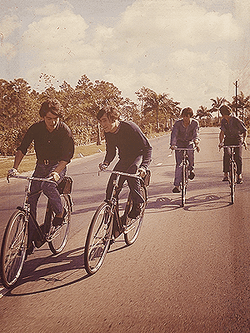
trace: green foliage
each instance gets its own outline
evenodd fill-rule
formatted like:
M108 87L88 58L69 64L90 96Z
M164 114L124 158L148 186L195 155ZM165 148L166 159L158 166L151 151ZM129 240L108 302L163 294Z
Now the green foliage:
M144 132L150 135L156 131L165 130L169 126L170 120L176 119L180 113L179 102L175 102L165 94L158 94L152 90L144 87L136 93L142 106L134 102L127 98L123 98L120 90L111 83L97 80L93 82L85 75L81 76L77 84L74 88L65 81L56 89L53 83L57 82L53 76L41 73L40 82L44 89L41 93L31 89L29 85L24 79L20 78L9 82L0 78L0 155L5 156L14 154L21 141L24 134L33 123L40 120L39 111L42 102L49 97L54 97L58 99L63 106L65 111L64 118L65 123L70 127L73 133L76 145L84 145L93 142L101 145L101 132L96 117L98 111L106 105L112 105L118 108L121 114L122 119L132 120L140 126Z

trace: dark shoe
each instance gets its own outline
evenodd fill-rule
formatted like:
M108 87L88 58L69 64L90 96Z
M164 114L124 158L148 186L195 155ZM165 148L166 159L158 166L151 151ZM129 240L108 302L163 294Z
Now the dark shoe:
M178 187L174 187L172 191L174 193L180 193L180 189Z
M192 171L191 170L188 176L189 179L192 180L194 179L195 175L196 174Z
M67 212L64 208L64 212L62 217L59 217L55 216L52 222L52 225L56 227L60 226L60 224L61 226L67 213Z
M29 255L33 254L35 250L35 246L33 242L32 242L29 244L28 245L25 256L25 261L27 259L28 255Z
M133 204L133 206L131 210L128 215L129 218L135 219L140 215L142 207L143 207L143 204Z
M223 176L225 177L221 180L224 181L229 181L228 176Z

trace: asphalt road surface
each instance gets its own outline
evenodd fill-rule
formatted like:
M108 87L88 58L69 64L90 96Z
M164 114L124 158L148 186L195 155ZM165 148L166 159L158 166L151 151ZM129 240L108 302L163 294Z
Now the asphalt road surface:
M201 128L201 152L196 154L196 178L189 182L186 206L181 208L180 194L173 194L174 156L170 155L168 135L150 140L153 146L152 177L149 193L149 200L139 238L132 246L126 247L122 235L112 246L100 271L90 277L86 273L83 262L84 245L88 226L97 207L103 201L108 174L97 175L97 164L102 161L103 153L77 159L69 167L69 173L74 179L73 195L74 205L69 243L59 256L52 256L46 244L27 259L18 285L7 293L3 289L0 301L0 332L28 332L82 332L86 333L105 332L178 332L202 333L211 332L250 332L250 256L250 212L249 208L250 178L250 150L243 151L244 183L236 186L236 196L234 205L230 205L230 192L228 184L222 181L222 153L217 150L219 128ZM13 180L9 185L1 179L0 202L1 219L0 224L0 237L3 231L11 212L21 201L25 181Z

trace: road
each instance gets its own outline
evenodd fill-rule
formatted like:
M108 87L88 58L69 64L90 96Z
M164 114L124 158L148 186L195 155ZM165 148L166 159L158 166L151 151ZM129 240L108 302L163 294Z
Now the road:
M25 332L82 332L86 333L107 332L118 333L128 332L137 333L158 332L223 333L250 332L250 223L250 203L249 199L250 187L250 150L243 152L244 183L236 187L235 204L230 205L229 185L222 181L222 152L218 152L218 128L201 128L201 152L196 154L196 178L189 183L186 207L180 208L180 195L171 193L173 187L174 157L169 155L169 135L151 140L153 146L152 179L149 189L149 201L139 239L130 247L126 246L121 236L112 247L100 271L91 277L87 276L83 263L83 254L87 228L95 210L103 199L108 175L104 174L98 177L96 167L103 157L103 153L79 159L70 165L69 173L74 179L73 195L74 205L70 239L63 253L57 256L52 256L46 244L27 260L19 284L0 299L0 331L6 333ZM0 223L1 236L8 216L21 197L23 186L19 186L18 179L8 185L1 181L0 205L2 219Z

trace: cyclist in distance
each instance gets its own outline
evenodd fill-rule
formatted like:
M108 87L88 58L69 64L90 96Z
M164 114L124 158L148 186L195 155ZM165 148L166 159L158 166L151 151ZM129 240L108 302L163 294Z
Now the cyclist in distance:
M74 144L71 130L65 123L60 120L64 112L63 107L57 99L49 99L42 103L39 112L42 119L40 122L34 124L29 128L16 152L13 168L8 171L9 176L17 174L17 170L31 143L33 140L37 159L33 177L43 178L48 177L55 181L55 184L47 182L33 181L31 187L31 194L29 199L30 209L35 218L36 216L37 203L40 195L40 189L49 198L53 210L56 214L52 222L54 226L58 226L62 223L66 212L63 209L60 195L57 189L57 184L61 182L66 173L66 166L70 161L73 156L74 150ZM33 254L35 246L39 247L44 244L37 240L37 232L35 227L31 221L29 225L27 255ZM33 192L37 194L32 195Z
M235 148L235 160L237 168L237 183L240 184L243 182L242 177L242 144L247 148L246 142L247 130L244 123L239 119L231 114L231 109L228 105L224 105L220 107L220 112L223 118L222 118L219 137L219 148L223 147L223 145L227 146L232 145L240 145L240 147ZM223 170L224 174L223 181L228 181L229 166L230 156L228 150L224 148L223 163Z
M131 173L132 174L139 173L142 178L146 175L146 171L151 161L152 148L148 140L137 125L130 121L119 121L119 112L115 107L107 106L98 111L97 117L104 131L106 143L106 154L103 162L99 164L100 170L105 170L111 162L116 157L116 147L118 150L118 154L119 160L113 169L116 171ZM129 218L136 218L140 213L144 201L140 194L140 181L134 177L127 180L130 189L133 205L132 209L129 214ZM111 174L106 191L106 200L109 200L111 193L113 180L116 176ZM119 186L120 190L125 179L126 178L122 177Z
M176 121L173 127L171 134L170 145L170 149L174 150L176 148L192 148L196 147L197 151L200 151L199 145L199 141L200 141L198 136L199 132L199 125L198 120L192 119L193 115L193 110L189 107L187 107L182 110L181 115L182 119ZM176 150L175 153L176 165L175 170L174 187L172 191L174 193L180 193L180 185L182 177L182 167L181 165L183 152ZM188 165L189 173L188 178L192 180L195 176L194 171L194 151L187 151L188 154L189 166Z

